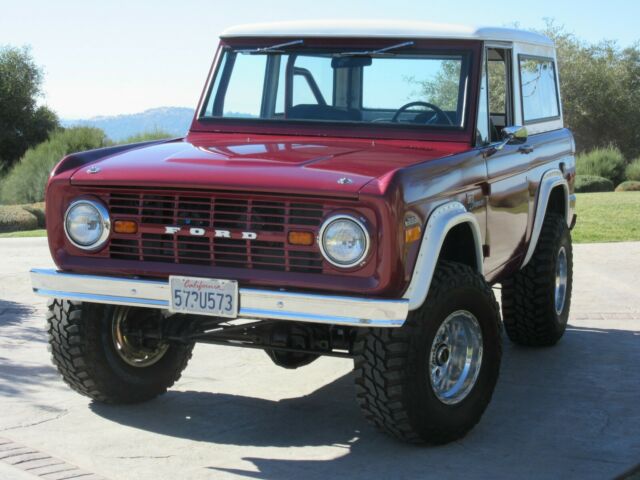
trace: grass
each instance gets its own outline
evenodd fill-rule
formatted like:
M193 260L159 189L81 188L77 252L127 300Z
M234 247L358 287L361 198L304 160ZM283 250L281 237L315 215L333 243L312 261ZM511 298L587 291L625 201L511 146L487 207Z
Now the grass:
M572 233L574 243L585 243L631 241L640 241L640 192L608 192L606 193L587 193L577 194L576 211L578 216L576 225Z
M35 230L19 231L0 233L0 238L12 238L35 237L46 237L47 233L45 229L39 229Z

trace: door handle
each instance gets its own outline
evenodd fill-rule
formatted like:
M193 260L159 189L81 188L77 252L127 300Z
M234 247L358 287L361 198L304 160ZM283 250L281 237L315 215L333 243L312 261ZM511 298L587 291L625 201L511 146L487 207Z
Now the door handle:
M523 154L529 154L533 152L534 151L534 147L530 145L523 145L518 148L518 151Z

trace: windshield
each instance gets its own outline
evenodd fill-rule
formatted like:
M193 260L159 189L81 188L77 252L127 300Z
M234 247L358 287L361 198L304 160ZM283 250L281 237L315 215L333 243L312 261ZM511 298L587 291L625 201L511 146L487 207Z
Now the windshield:
M391 45L386 51L321 50L306 49L298 45L298 41L263 49L244 50L224 49L213 81L209 89L200 119L248 119L269 122L351 122L387 126L400 125L426 128L457 129L464 127L466 90L469 71L469 52L463 51L442 53L403 48L401 53L392 49L410 44Z

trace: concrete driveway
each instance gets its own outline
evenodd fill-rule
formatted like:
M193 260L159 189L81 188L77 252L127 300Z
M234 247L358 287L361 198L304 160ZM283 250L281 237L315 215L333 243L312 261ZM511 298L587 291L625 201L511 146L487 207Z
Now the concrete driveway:
M631 470L640 460L640 243L579 245L575 247L575 283L570 327L562 341L554 348L535 350L515 347L506 340L502 371L494 398L479 425L464 440L435 449L402 445L376 432L363 421L354 400L350 361L326 358L293 372L273 366L262 351L199 345L181 381L167 394L147 404L114 408L93 403L66 388L49 361L44 330L45 301L31 294L27 271L30 266L51 266L45 239L0 239L0 478L46 478L171 479L256 478L264 479L391 478L611 478Z

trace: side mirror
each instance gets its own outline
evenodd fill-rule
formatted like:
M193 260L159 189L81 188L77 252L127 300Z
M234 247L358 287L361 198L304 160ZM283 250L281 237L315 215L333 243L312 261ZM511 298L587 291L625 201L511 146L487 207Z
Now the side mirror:
M497 150L501 150L504 146L509 145L520 145L526 143L528 136L526 127L522 126L508 126L503 128L501 133L502 143L495 147Z
M521 145L520 150L523 153L530 153L533 149L525 144L528 138L527 128L523 126L505 126L501 132L501 137L502 141L499 143L491 145L483 154L485 158L489 157L501 150L507 145Z
M490 146L483 154L485 158L489 157L495 153L498 152L508 145L524 145L527 141L528 136L527 133L527 127L522 127L518 125L515 125L510 127L504 127L500 136L502 137L502 141ZM529 151L522 153L530 153Z

